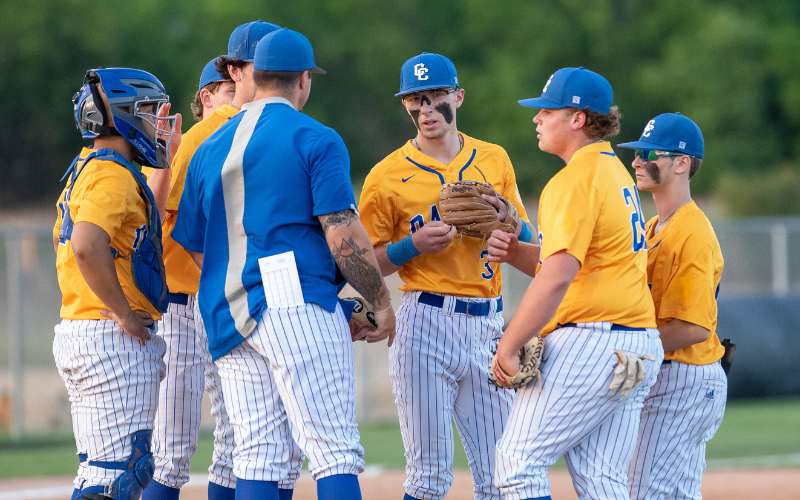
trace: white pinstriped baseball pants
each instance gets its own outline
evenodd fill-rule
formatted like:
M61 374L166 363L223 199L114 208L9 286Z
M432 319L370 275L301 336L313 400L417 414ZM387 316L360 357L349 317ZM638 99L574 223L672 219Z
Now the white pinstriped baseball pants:
M131 453L131 435L138 431L152 429L157 406L159 383L164 374L165 343L155 332L143 347L138 340L122 332L113 320L62 320L54 329L53 355L59 372L66 386L71 406L73 430L78 454L86 454L88 459L80 464L73 486L78 488L111 484L122 471L90 466L88 461L127 461Z
M154 480L172 488L180 488L189 480L191 459L196 450L201 416L201 406L204 389L208 392L211 405L211 413L215 421L212 461L209 467L209 481L228 488L235 488L236 478L233 472L233 456L234 441L233 432L224 403L220 379L216 366L211 361L206 334L195 296L189 295L187 305L171 303L159 323L159 335L166 341L166 375L161 384L159 395L159 409L157 413L153 433L153 452L155 463ZM285 489L292 489L302 466L302 456L298 451L293 455L298 458L292 463L289 476L280 481L279 486Z
M548 470L561 456L565 456L575 489L581 499L611 500L628 498L627 468L636 443L640 412L645 397L655 380L663 355L658 331L654 329L636 332L612 331L610 323L593 323L558 329L546 337L542 363L542 381L518 391L504 433L497 446L497 462L496 481L505 499L523 499L551 495ZM652 355L656 360L645 362L647 377L625 398L611 392L608 388L616 361L615 350Z
M296 443L308 458L310 471L315 480L338 474L358 474L363 471L364 462L355 415L354 357L348 324L339 305L334 313L329 313L314 303L282 309L267 309L258 323L255 331L233 350L216 361L221 379L225 403L234 431L234 471L237 478L262 481L280 481L289 475L292 464L298 460Z
M501 434L511 405L513 392L495 387L489 382L488 371L496 344L502 334L503 316L493 310L486 316L472 316L454 312L456 297L445 295L443 308L418 303L419 292L404 294L402 305L398 311L397 336L390 350L390 372L405 450L406 464L405 491L417 499L436 500L444 498L453 480L453 446L452 423L454 419L463 442L473 478L475 499L500 499L499 491L493 484L495 445ZM458 297L462 301L482 300Z
M705 464L705 448L720 426L725 410L727 391L727 378L719 362L706 365L691 365L673 361L662 366L656 382L644 401L638 436L638 444L629 468L630 496L634 499L702 499L700 487Z

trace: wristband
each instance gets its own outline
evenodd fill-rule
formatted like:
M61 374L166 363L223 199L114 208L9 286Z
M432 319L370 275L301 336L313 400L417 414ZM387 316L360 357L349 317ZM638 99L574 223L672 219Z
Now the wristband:
M387 246L387 257L395 266L401 266L420 254L417 248L414 246L412 236L410 235L395 243L392 243Z
M518 236L518 240L523 242L530 243L532 240L532 232L528 224L522 221L522 228Z

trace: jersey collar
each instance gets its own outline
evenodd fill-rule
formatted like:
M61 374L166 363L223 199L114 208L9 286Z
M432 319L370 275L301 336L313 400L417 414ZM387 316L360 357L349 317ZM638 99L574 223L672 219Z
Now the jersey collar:
M219 115L226 119L229 119L235 115L239 113L239 109L229 104L224 104L216 109L214 112Z
M247 110L250 108L254 108L262 105L275 104L283 104L287 105L293 109L295 109L292 103L287 99L283 97L277 96L269 96L271 97L266 97L247 103L242 106L242 110Z
M607 156L616 157L616 155L609 141L598 141L585 145L574 152L568 163L572 163L582 157L594 154L599 154Z
M411 160L414 164L419 165L439 171L448 172L453 168L457 168L463 170L470 166L473 161L477 151L475 140L462 132L459 132L464 141L463 147L450 163L446 164L427 155L414 146L412 140L408 140L401 149L401 153L406 159Z
M660 242L673 225L681 225L680 220L685 216L691 212L697 207L694 200L690 200L690 201L679 207L657 234L655 233L655 229L659 221L657 215L651 218L646 229L646 235L648 242L656 243Z

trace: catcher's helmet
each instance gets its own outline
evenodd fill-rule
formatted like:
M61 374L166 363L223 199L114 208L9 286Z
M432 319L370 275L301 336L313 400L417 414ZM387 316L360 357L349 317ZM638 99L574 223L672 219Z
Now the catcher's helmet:
M132 145L136 153L135 161L140 164L160 168L167 167L167 144L172 132L175 115L158 118L156 114L160 105L170 102L163 85L153 74L143 70L128 68L100 68L87 71L82 86L73 98L74 116L77 127L84 140L93 140L101 135L120 135ZM101 94L99 88L104 92L105 98Z

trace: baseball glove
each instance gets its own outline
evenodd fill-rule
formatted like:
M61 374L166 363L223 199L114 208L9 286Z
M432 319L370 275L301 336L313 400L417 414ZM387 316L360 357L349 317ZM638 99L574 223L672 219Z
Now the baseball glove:
M540 365L544 347L544 339L538 336L534 336L520 351L520 369L515 375L511 376L504 371L497 361L497 356L494 357L489 373L490 382L498 387L503 388L519 389L537 381L541 378Z
M378 325L375 317L375 313L366 301L360 297L351 297L344 299L354 302L352 315L350 320L362 326L368 326L373 329L377 329Z
M644 365L644 360L654 360L653 356L620 351L615 351L615 355L617 359L609 389L614 393L618 393L625 398L646 376L646 369Z
M498 229L511 233L516 233L519 223L519 216L514 206L498 194L491 184L474 181L460 181L446 184L442 187L437 207L443 223L455 226L457 231L463 235L484 239L488 239L494 229ZM507 216L502 220L498 220L498 209L491 203L481 196L486 195L497 197L507 208Z

